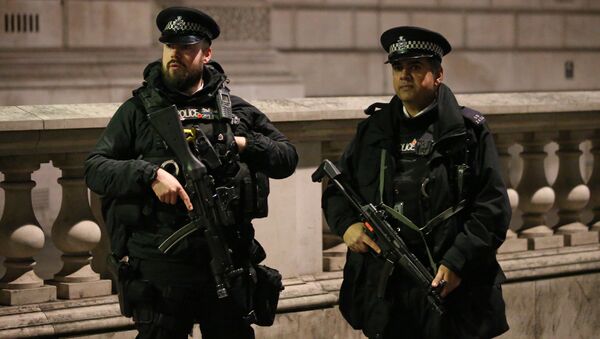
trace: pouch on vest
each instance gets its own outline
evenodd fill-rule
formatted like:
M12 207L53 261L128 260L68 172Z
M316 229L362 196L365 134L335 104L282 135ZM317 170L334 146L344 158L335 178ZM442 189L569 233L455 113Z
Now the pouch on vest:
M107 256L107 266L117 283L117 288L120 311L123 316L128 317L133 317L136 305L150 303L154 300L156 293L155 289L147 281L136 279L137 272L129 262L120 260L112 253Z
M112 199L103 199L102 204L103 216L106 223L111 245L111 250L118 258L122 258L128 254L126 245L132 228L139 224L142 219L142 211L144 204L144 200L139 198L116 198Z
M237 176L240 180L242 211L244 220L250 220L256 218L262 218L268 216L268 204L269 184L268 177L264 174L260 172L252 172L245 163L240 163L240 170Z
M284 288L282 282L282 277L278 270L269 267L264 265L257 265L256 268L257 282L254 294L254 309L256 316L255 323L260 326L270 326L273 324L275 317L280 293Z

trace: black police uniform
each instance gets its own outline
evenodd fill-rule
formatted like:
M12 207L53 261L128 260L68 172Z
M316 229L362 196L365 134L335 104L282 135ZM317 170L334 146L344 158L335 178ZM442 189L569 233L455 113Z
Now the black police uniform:
M199 231L182 240L168 255L158 251L158 245L179 228L189 222L186 208L180 200L176 205L162 204L150 187L160 166L173 171L182 182L182 174L175 173L176 163L173 154L150 124L147 117L149 111L174 104L180 113L184 127L195 126L205 132L225 164L217 173L211 173L217 182L229 180L236 188L263 174L272 178L285 178L294 172L298 159L295 148L283 134L279 132L262 112L239 97L231 96L232 116L220 119L217 95L228 91L225 85L227 79L220 65L212 61L204 66L202 78L205 86L191 97L169 88L162 82L161 61L148 64L144 72L144 84L116 112L85 163L86 182L90 189L102 196L104 217L111 239L112 250L117 258L129 256L132 280L138 283L129 292L136 301L132 313L139 333L138 338L186 338L194 322L199 322L204 338L254 338L250 324L235 311L228 298L218 301L209 264L210 257L206 242ZM160 13L156 21L163 32L162 42L194 43L199 41L199 37L210 40L218 36L218 25L204 13L186 8L169 8ZM255 240L251 219L256 214L240 204L234 204L237 227L227 234L236 268L257 263L264 259L265 254ZM245 137L247 142L244 152L237 159L233 135ZM264 202L268 186L262 185Z
M377 298L377 287L384 262L370 254L348 252L340 295L340 311L350 324L372 338L487 338L499 335L508 329L500 284L506 279L495 258L495 252L504 240L511 214L505 187L501 177L493 137L481 113L459 106L449 87L440 84L436 100L427 111L413 118L405 117L401 100L395 95L388 104L377 103L365 110L369 117L358 125L356 135L340 159L339 166L347 182L367 201L395 207L420 227L450 207L464 206L458 213L446 215L440 223L425 232L425 245L419 234L397 221L402 237L424 265L431 266L427 253L428 248L436 265L443 264L462 278L461 284L446 297L447 312L441 317L428 306L424 290L415 286L406 272L396 269L389 282L384 299ZM450 50L450 45L437 33L414 27L399 27L388 31L381 36L384 47L390 53L389 62L406 57L440 57ZM327 222L336 233L342 236L350 225L360 221L347 201L334 186L329 186L324 193L322 203Z

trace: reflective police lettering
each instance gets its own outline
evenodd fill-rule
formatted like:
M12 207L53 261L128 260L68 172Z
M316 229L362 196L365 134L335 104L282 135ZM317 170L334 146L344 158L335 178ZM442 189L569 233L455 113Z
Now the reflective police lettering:
M404 143L400 145L400 150L402 153L409 152L413 152L415 151L415 147L417 143L417 141L418 140L414 139L409 143Z
M208 108L203 108L199 109L195 108L185 108L187 109L182 109L178 110L181 118L181 120L196 119L204 119L209 120L214 118L214 113Z
M188 109L183 109L179 110L179 113L182 119L196 118L198 114L198 110L194 108L186 108Z

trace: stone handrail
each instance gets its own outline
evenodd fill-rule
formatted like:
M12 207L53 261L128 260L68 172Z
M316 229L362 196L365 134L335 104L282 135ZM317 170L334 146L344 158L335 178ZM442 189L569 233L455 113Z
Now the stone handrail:
M0 331L7 328L3 324L9 315L35 312L27 310L52 308L57 310L75 307L71 300L90 302L86 297L99 297L95 308L115 310L114 299L110 299L111 281L104 278L101 257L106 253L105 232L97 211L97 199L89 200L83 177L83 160L120 104L82 104L77 105L19 106L0 107L0 172L5 176L0 185L4 190L3 211L0 221L0 254L5 257L4 266L6 272L0 281L0 304L11 306L0 309ZM594 165L587 180L582 175L580 146L583 142L592 143L587 157L598 159L600 152L600 92L584 92L463 94L457 96L459 103L483 112L494 133L506 181L516 177L514 144L522 148L519 158L522 163L521 180L509 188L511 203L516 213L505 243L498 252L504 268L515 271L513 279L528 279L545 272L571 273L598 270L598 231L600 227L600 166ZM323 265L334 270L340 268L340 253L321 251L324 238L319 199L321 186L310 183L309 175L323 159L338 156L353 134L357 123L366 116L361 111L374 101L389 101L388 97L346 97L263 100L252 102L270 117L277 127L297 145L301 161L295 175L285 180L272 182L270 217L256 222L257 236L270 254L268 264L278 267L288 279L291 292L301 291L282 299L281 309L290 311L334 304L336 300L331 294L318 292L314 284L296 277L319 276L323 271ZM37 219L32 202L32 173L48 162L62 171L59 183L63 189L57 218L49 225ZM62 268L49 279L41 279L34 270L36 256L44 246L45 236L42 226L49 231L52 243L62 254ZM551 184L547 178L549 171L547 144L558 143L556 180ZM334 293L339 286L339 272L332 272L322 290ZM559 221L548 224L555 210ZM556 265L537 258L553 257ZM572 258L588 258L581 266ZM115 320L114 328L130 324ZM89 327L101 326L91 321ZM539 265L532 271L528 265ZM527 269L518 270L520 264Z

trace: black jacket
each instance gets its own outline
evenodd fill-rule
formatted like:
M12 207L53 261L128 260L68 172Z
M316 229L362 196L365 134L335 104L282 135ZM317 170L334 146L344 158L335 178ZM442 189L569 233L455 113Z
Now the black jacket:
M480 290L479 286L492 286L504 281L504 276L495 258L496 250L504 241L511 214L505 186L502 180L493 138L481 113L460 107L449 88L442 84L438 92L437 119L434 123L433 134L434 148L428 159L429 219L463 199L467 200L466 208L434 229L427 239L435 262L443 264L462 277L461 287L450 294L467 298L464 303L497 296L472 294L474 290ZM396 136L394 127L401 123L402 103L395 95L390 103L371 106L368 118L360 123L355 137L343 154L339 162L339 166L345 178L366 201L379 203L379 179L381 149L387 149L385 183L391 183L395 168L394 152ZM374 287L379 277L378 273L382 262L369 255L349 252L344 272L344 280L340 294L340 309L348 321L356 328L363 328L368 336L381 332L386 323L390 305L386 301L377 299ZM347 201L333 186L329 186L324 193L322 203L326 219L331 228L341 237L350 225L360 220ZM477 323L475 331L480 333L483 337L497 335L507 329L502 300L495 300L495 306L487 307L484 320L474 314ZM459 198L454 177L457 154L461 155L468 149L468 175L465 179L464 191ZM383 202L392 206L393 194L390 184L385 184ZM379 314L373 318L363 310ZM475 310L463 312L479 312Z
M152 109L164 107L175 104L178 109L207 107L214 104L217 91L227 81L222 69L215 61L205 65L203 74L204 88L191 96L170 90L162 84L161 63L157 61L148 65L144 72L145 85L134 91L134 96L121 105L112 118L85 163L85 177L88 187L103 198L103 210L113 249L120 256L128 254L139 257L166 260L188 260L198 253L207 253L205 249L198 251L196 247L205 247L201 240L191 237L188 244L178 246L186 250L164 255L157 250L158 244L186 221L186 210L181 202L174 206L160 203L151 188L152 175L164 160L174 158L173 154L164 147L162 140L148 122L146 108L140 99L141 95L153 95ZM247 138L247 147L239 157L252 171L261 172L272 178L285 178L294 172L298 159L295 148L283 134L276 129L267 117L255 107L238 97L231 96L233 114L241 120L233 133ZM247 237L252 238L254 233L251 225L246 225Z

